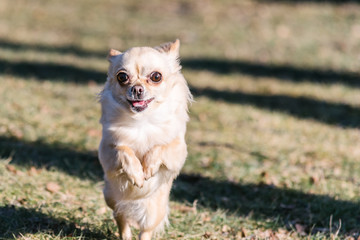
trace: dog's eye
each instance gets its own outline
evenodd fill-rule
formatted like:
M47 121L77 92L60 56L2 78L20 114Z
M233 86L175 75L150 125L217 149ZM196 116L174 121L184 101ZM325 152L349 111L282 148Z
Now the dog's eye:
M127 82L129 80L129 76L124 72L119 72L117 75L117 79L119 83L123 84Z
M162 74L158 72L154 71L156 72L152 72L150 76L151 81L155 82L156 83L160 82L162 79Z

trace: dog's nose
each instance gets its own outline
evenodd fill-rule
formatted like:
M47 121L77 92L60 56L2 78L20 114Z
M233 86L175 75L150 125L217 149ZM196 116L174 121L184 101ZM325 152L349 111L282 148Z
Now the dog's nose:
M132 87L132 93L135 98L139 98L139 99L143 98L144 93L144 89L142 85L136 85Z

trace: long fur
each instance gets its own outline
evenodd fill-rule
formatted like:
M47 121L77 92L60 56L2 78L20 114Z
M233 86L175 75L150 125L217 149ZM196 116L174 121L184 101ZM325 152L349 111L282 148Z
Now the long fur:
M115 218L119 226L120 233L124 239L132 238L128 231L129 225L138 226L141 230L140 239L148 239L154 233L162 229L167 222L169 193L174 179L179 173L185 161L187 153L185 141L186 123L189 119L188 114L188 103L193 100L186 81L180 71L181 67L179 63L179 40L155 48L145 47L132 48L123 53L115 50L111 50L108 57L110 63L107 80L104 88L100 95L100 100L102 112L101 123L103 127L103 134L99 149L99 159L105 174L104 198L109 207L113 209ZM144 111L139 112L133 111L126 100L129 90L134 83L143 85L146 93L154 99ZM125 69L131 76L131 82L126 86L122 86L115 77L120 69ZM163 79L160 84L149 83L148 73L155 70L162 73ZM150 178L146 180L145 176L151 174Z

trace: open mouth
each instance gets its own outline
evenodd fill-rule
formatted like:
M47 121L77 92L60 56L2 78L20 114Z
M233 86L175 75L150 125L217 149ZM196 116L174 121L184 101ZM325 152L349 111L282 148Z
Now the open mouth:
M149 103L155 99L153 98L151 98L147 100L129 100L128 98L128 101L130 104L133 110L137 111L135 112L140 112L146 109L147 108Z

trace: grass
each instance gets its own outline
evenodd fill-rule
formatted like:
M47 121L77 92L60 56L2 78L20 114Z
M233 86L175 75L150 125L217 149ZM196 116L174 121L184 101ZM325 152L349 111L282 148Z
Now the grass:
M189 155L181 174L175 182L171 195L170 225L160 239L357 239L360 234L359 128L360 124L360 61L360 6L358 1L284 1L186 1L169 2L157 1L80 1L2 0L0 7L0 239L117 239L117 231L111 212L104 203L102 193L102 173L96 153L101 134L99 119L101 109L95 98L106 78L107 52L110 47L122 50L139 45L154 45L180 37L182 43L181 50L183 72L197 101L191 105L187 136Z

